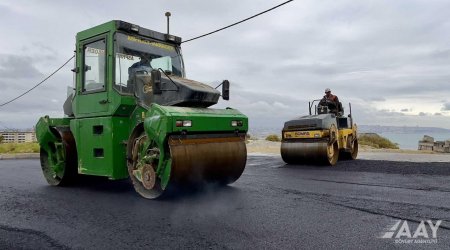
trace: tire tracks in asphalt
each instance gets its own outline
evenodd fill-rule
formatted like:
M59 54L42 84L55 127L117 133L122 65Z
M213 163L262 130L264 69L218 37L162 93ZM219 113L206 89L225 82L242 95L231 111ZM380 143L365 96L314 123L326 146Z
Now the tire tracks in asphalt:
M42 240L44 242L42 243L47 243L45 248L48 249L48 247L52 248L53 249L72 249L60 243L43 232L31 229L26 229L15 227L8 226L0 224L0 231L4 231L18 234L21 236L20 239L22 241L29 241L29 239L35 237ZM13 246L17 249L20 249L21 247L18 242L15 242ZM42 247L43 246L39 246L33 245L37 243L35 241L31 243L33 247L37 249ZM5 243L3 243L0 239L0 246ZM8 245L6 246L10 246L12 245Z
M284 189L277 186L269 185L272 190L280 190L292 194L302 196L298 199L306 198L317 201L327 203L332 205L367 213L375 215L386 216L395 219L409 220L413 222L420 223L423 218L443 221L440 227L446 230L450 230L450 226L446 225L450 220L450 218L436 218L436 211L440 214L450 214L450 208L408 203L394 202L353 197L340 196L310 192L305 192L293 189ZM432 175L449 176L450 170L445 163L428 163L428 165L421 163L397 162L366 160L361 160L350 162L346 164L332 168L322 167L318 167L310 165L280 165L284 162L274 161L264 161L262 157L252 156L254 163L250 166L266 169L281 168L291 168L323 171L354 172L383 173L388 175L392 174L413 175ZM340 181L327 180L316 178L300 178L298 179L350 185L379 187L408 190L449 193L450 190L433 187L409 187L394 185L389 185ZM364 167L358 166L364 161Z
M450 193L450 190L446 189L432 188L414 188L401 186L389 185L376 184L366 183L351 182L341 181L337 181L321 179L309 178L301 178L299 179L306 180L319 181L324 182L342 184L348 184L362 186L382 187L388 188L403 189L407 190L424 191L430 191L439 192Z
M352 197L346 197L338 196L327 194L321 194L309 192L304 192L296 190L290 189L276 188L290 194L302 196L298 199L306 198L317 201L327 203L332 205L367 213L375 215L379 215L389 217L395 219L406 220L414 222L420 224L422 220L412 216L400 215L398 212L396 215L394 211L390 213L382 210L383 209L372 209L360 205L352 204L352 202L373 203L371 204L378 203L385 203L386 207L392 207L404 209L406 207L410 208L407 210L418 214L424 210L420 209L417 209L417 207L425 207L431 210L443 210L446 214L450 214L450 208L444 207L428 206L426 205L396 202L382 201ZM420 216L418 217L434 220L441 220L444 222L438 227L450 231L450 226L443 224L450 220L442 218L435 218L435 216Z

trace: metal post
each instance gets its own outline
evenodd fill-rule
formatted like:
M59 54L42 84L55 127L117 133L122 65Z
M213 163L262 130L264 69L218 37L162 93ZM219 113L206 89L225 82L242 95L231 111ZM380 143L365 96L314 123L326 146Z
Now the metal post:
M169 35L169 26L171 13L170 12L166 12L165 15L167 18L167 35Z

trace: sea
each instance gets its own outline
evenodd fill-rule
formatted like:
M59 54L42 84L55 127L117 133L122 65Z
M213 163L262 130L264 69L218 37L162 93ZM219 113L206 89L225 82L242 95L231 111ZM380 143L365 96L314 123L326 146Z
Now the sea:
M383 133L378 133L379 135L384 137L395 143L397 143L400 149L410 149L417 150L418 148L418 141L422 139L425 134L429 136L434 137L435 141L441 141L450 140L450 133L442 133L434 132L424 133L405 133L385 132L381 132Z
M395 143L397 143L400 149L405 149L418 150L418 142L426 135L434 137L435 141L441 141L450 140L450 132L432 131L434 130L428 131L415 132L411 131L402 131L388 132L380 131L379 127L375 127L378 129L361 129L360 133L374 132L386 138ZM252 137L260 138L264 138L270 134L274 134L281 135L282 128L277 128L271 127L269 128L251 128L249 132Z

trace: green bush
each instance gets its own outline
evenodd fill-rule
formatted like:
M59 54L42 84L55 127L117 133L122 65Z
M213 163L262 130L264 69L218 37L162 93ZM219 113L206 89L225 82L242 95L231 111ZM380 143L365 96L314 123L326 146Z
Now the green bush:
M274 134L270 134L272 135L268 135L265 139L265 140L275 142L280 142L281 140L279 136Z
M370 146L375 148L386 149L399 149L398 144L392 142L388 139L377 134L373 133L369 133L367 134L360 134L358 138L358 143L361 145L365 145Z
M3 143L1 144L0 145L0 154L7 154L26 153L37 153L40 151L39 144L37 143Z

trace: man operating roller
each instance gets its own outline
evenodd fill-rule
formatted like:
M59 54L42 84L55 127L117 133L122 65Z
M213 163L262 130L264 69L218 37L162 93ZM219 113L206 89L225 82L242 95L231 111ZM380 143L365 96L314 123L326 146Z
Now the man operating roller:
M337 115L342 115L342 108L340 104L339 100L337 96L332 94L330 88L326 88L325 90L325 94L321 101L320 100L320 105L327 106L328 106L329 109L331 113L335 113Z
M145 72L148 74L150 73L152 69L151 64L151 60L150 56L148 56L142 55L139 62L134 63L128 70L129 76L129 78L132 78L136 72Z

